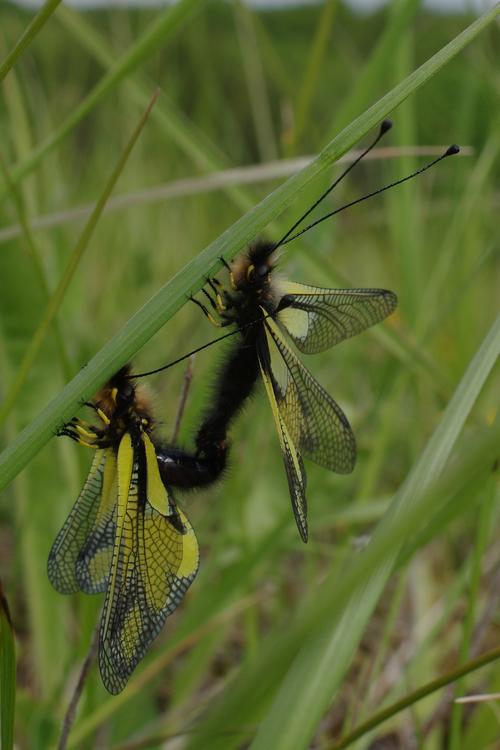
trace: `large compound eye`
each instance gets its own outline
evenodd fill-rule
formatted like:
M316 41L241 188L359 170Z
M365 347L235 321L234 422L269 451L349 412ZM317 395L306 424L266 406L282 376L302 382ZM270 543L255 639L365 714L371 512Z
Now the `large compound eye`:
M129 403L133 400L134 396L134 388L131 383L127 382L121 389L113 389L116 390L115 402L119 405L125 405Z
M257 274L260 279L264 278L268 275L269 271L269 267L267 265L263 264L257 268L256 271Z

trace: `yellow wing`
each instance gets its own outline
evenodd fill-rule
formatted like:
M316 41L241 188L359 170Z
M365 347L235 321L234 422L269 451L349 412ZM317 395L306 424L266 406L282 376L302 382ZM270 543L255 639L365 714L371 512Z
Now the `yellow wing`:
M81 580L77 572L79 556L90 538L94 537L96 552L100 547L100 539L101 520L103 516L102 501L102 494L103 484L108 481L114 465L114 458L111 450L98 449L95 453L89 473L83 488L65 523L56 538L50 552L48 560L48 577L55 589L62 593L68 594L81 590L88 591L93 585L93 577L89 574L86 582Z
M284 281L277 281L274 286L281 298L275 318L293 339L298 349L305 353L316 353L335 345L359 333L382 320L394 311L397 305L397 298L394 293L381 289L327 289Z
M306 474L301 457L296 448L280 412L271 379L266 370L265 366L259 355L259 363L266 390L270 403L280 442L289 488L293 512L302 541L307 542L308 537L306 489Z
M76 561L76 577L81 591L90 594L103 593L106 589L110 573L116 530L117 488L117 473L116 458L113 451L110 447L106 452L106 458L100 504L91 529Z
M130 435L126 434L122 439L118 453L118 502L116 522L116 533L110 577L100 627L99 665L103 681L109 692L116 694L124 688L132 672L162 628L166 619L177 607L197 573L199 559L197 542L191 525L161 482L154 448L147 435L142 434L140 445L133 447Z

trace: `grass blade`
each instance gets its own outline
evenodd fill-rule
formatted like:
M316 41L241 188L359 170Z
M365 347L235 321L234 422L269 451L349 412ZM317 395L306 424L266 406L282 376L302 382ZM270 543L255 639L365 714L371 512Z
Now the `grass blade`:
M500 655L500 646L463 664L457 668L422 686L374 715L364 723L356 728L342 739L334 744L331 750L343 750L351 745L357 740L400 712L413 705L424 698L467 675L499 659Z
M498 316L468 368L448 405L441 421L413 469L374 534L371 542L356 559L342 583L330 581L330 598L335 590L335 605L327 606L326 615L304 645L292 665L265 720L251 746L253 750L269 748L292 750L308 747L320 719L330 703L348 667L370 616L391 574L404 540L418 525L419 516L424 519L421 506L430 483L437 480L442 473L461 430L486 380L500 355L500 316Z
M50 292L49 285L41 258L41 254L35 242L29 221L28 221L25 204L22 194L18 187L11 181L9 172L5 163L0 154L0 170L4 177L5 182L11 193L14 202L16 206L19 219L19 225L24 244L38 280L41 289L47 301L50 301ZM66 377L70 376L70 362L65 343L60 328L58 320L54 318L52 322L53 331L57 346L60 359L61 370Z
M32 20L11 52L0 66L0 81L2 81L10 70L28 47L56 9L62 0L46 0L44 5Z
M212 172L229 166L227 158L220 150L176 105L167 94L163 95L152 115L153 119L161 131L191 160L198 170L205 172ZM103 66L110 72L114 69L115 62L106 39L79 14L70 8L64 6L58 14L58 20L66 31L72 35L79 44ZM146 77L137 74L124 80L124 90L133 102L140 106L146 106L150 84ZM228 185L226 190L241 210L248 210L253 202L236 186Z
M18 181L35 169L48 153L60 143L78 124L124 77L138 66L144 59L155 51L160 44L165 44L166 40L198 5L205 0L179 0L181 1L169 7L158 16L155 21L139 39L131 49L127 51L103 77L78 106L71 113L63 123L22 162L11 168L11 176L14 181Z
M285 616L263 643L257 657L247 662L216 700L212 702L197 726L193 741L188 744L188 750L196 750L199 746L207 750L220 750L220 737L228 726L252 727L260 722L283 681L289 667L300 648L314 630L317 634L332 610L332 590L339 610L344 606L350 594L376 567L389 549L406 537L408 524L414 529L437 508L440 502L462 491L463 487L488 471L497 457L500 440L500 419L493 427L477 431L472 440L464 441L456 455L453 465L437 482L433 482L417 507L411 508L409 522L401 514L395 519L391 529L373 542L349 565L335 563L326 581L314 590L306 593L299 608L292 617ZM308 684L315 675L315 671L311 665L304 684ZM240 744L231 744L226 740L225 749L236 749ZM291 713L284 718L283 732L290 720Z
M358 140L390 112L434 75L496 18L500 11L498 5L481 16L450 42L344 129L326 147L313 162L274 191L212 243L168 283L161 288L94 357L87 365L0 456L0 489L6 486L51 437L59 425L73 416L81 400L89 399L100 385L115 372L179 310L188 295L200 289L207 275L216 271L220 266L219 257L230 259L286 207L293 201L297 193L353 146Z
M0 412L0 425L4 422L13 407L46 336L62 303L67 289L87 248L108 199L149 116L151 110L158 96L158 91L153 97L146 111L141 118L108 181L88 220L70 257L68 264L58 285L50 299L43 317L23 357L12 385L4 400Z

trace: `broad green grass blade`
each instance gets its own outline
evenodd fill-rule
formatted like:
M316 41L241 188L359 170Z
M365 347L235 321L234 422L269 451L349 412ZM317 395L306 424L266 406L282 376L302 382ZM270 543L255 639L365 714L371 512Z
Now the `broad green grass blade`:
M61 305L69 285L87 248L108 199L114 187L147 120L158 95L157 92L153 97L146 111L141 118L124 150L80 236L60 281L49 301L44 315L25 353L11 387L6 396L0 409L0 426L4 421L13 407L48 332Z
M16 690L16 667L14 635L7 602L0 583L0 737L2 750L11 750L14 746L14 725Z
M500 355L500 316L498 316L468 368L448 405L441 421L420 457L373 536L371 543L358 557L343 582L331 582L331 610L301 649L282 684L277 696L251 747L256 750L272 747L278 750L296 750L307 748L347 669L371 614L391 574L406 535L412 533L418 520L418 513L430 483L437 480L443 471L462 428L484 384ZM374 548L380 551L376 564L360 573L365 561L373 554ZM394 533L395 526L399 528L398 535Z
M14 48L4 61L0 66L0 82L4 79L7 74L31 43L59 5L62 0L47 0L42 7L32 20Z
M148 56L154 53L179 27L205 0L181 0L163 11L130 49L123 55L76 108L71 113L63 123L25 159L20 163L11 168L11 175L14 182L21 179L35 169L50 151L62 142L65 138L79 123L121 80L138 66Z
M167 284L127 322L121 330L88 364L0 456L0 490L9 482L52 436L59 425L73 416L80 401L90 398L99 386L133 356L144 343L170 319L184 303L187 297L201 288L207 275L216 271L220 266L219 257L231 258L254 237L294 199L296 194L342 155L391 111L434 75L496 18L500 10L497 6L481 16L438 52L343 130L319 155L312 163L273 192L210 245Z

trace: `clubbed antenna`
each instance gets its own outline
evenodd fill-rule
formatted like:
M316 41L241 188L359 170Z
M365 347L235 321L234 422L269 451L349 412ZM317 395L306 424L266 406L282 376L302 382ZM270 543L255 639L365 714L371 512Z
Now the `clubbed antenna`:
M348 203L316 220L295 234L290 237L288 232L285 238L280 244L286 244L294 240L327 219L343 211L348 208L386 191L411 179L412 179L426 171L444 159L455 154L459 153L460 149L458 145L454 144L449 146L443 154L431 162L407 176L374 191L368 194Z
M328 188L293 225L278 242L274 245L274 249L276 249L290 240L288 238L303 221L333 190L358 163L374 148L386 132L392 128L392 121L389 119L385 119L380 126L378 134L374 141L354 160Z

